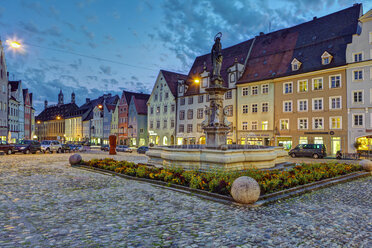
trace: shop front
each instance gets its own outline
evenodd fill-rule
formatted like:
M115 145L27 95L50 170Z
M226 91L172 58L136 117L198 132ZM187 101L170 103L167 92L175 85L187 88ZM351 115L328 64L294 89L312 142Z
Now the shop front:
M240 136L238 143L244 145L255 145L266 146L270 146L274 144L274 137L272 133L273 132L257 132L253 133L241 133ZM229 141L232 142L232 139Z

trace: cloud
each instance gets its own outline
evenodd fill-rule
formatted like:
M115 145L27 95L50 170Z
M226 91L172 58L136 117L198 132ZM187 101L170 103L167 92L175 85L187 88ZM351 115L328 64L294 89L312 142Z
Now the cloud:
M77 4L78 9L79 8L83 8L87 7L94 2L96 1L94 0L81 0L83 1L79 1Z
M96 44L92 42L88 42L88 45L92 48L97 48L97 44Z
M94 15L89 15L91 16L86 16L86 20L89 22L93 23L97 23L98 21L98 17Z
M106 84L117 85L120 83L115 79L103 79L102 81Z
M131 76L131 79L137 81L138 81L138 78L135 76Z
M78 70L82 65L82 59L78 58L80 59L78 59L72 63L68 65L70 66L70 67L76 70Z
M112 67L108 66L101 65L99 68L103 74L107 75L111 75L111 68Z
M105 35L104 39L105 37L105 40L110 41L115 41L115 38L110 35Z
M95 34L93 32L89 31L85 25L81 25L80 29L82 32L88 39L93 40L95 36Z
M34 11L39 14L43 13L42 12L42 4L41 6L40 2L36 1L30 1L22 0L21 2L21 6L24 6L22 7L27 8Z
M69 22L62 22L69 27L72 31L76 31L76 29L75 25Z
M120 15L117 11L115 11L112 13L112 17L115 19L120 19L121 16Z
M21 28L22 28L26 31L37 34L42 35L47 35L51 36L60 37L61 35L61 30L56 26L52 26L43 30L38 27L33 21L28 21L27 23L22 21L19 22Z

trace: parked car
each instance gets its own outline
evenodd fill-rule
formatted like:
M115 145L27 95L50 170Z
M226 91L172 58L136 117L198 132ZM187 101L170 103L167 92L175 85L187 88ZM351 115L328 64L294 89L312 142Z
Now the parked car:
M110 148L109 145L102 145L100 149L103 151L109 151Z
M322 144L299 144L294 148L290 150L288 154L292 157L306 157L321 158L326 157L326 149L324 145Z
M58 152L56 153L61 153L62 151L62 146L60 142L55 140L45 140L41 142L41 148L44 153L53 153L53 151Z
M116 151L119 152L127 152L132 153L132 149L127 146L123 145L119 145L118 147L117 145Z
M42 152L41 151L41 146L39 142L38 141L30 140L21 140L21 141L14 145L14 148L13 153L20 152L27 154L31 153L34 154L38 151Z
M62 152L64 153L68 153L66 152L70 153L71 151L71 149L69 145L65 144L61 144L62 148Z
M147 150L148 152L149 148L146 146L142 146L137 149L137 153L141 154L145 154Z
M13 153L14 149L14 145L7 143L9 142L3 141L0 140L0 151L2 151L7 154L9 155Z

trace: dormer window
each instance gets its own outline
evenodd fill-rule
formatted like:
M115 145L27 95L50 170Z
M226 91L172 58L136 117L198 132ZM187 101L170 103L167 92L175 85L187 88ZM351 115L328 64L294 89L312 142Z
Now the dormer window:
M235 73L233 72L234 73L230 73L230 83L235 83Z
M183 85L179 86L179 93L183 93L183 86L181 86Z
M202 80L202 86L203 88L207 88L208 86L209 77L204 77Z
M296 71L299 70L300 67L302 63L295 58L294 58L291 63L292 67L292 71Z
M331 60L332 60L333 56L326 51L322 54L321 58L322 60L322 65L326 65L330 64Z

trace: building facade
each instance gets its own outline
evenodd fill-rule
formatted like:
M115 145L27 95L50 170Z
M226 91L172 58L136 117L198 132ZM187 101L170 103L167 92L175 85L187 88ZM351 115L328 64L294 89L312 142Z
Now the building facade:
M169 145L174 145L176 142L176 117L177 109L176 111L177 103L177 86L179 81L186 80L187 76L180 74L163 70L161 70L158 75L151 94L147 104L148 120L147 126L149 137L149 143L166 146Z
M357 150L372 150L372 66L372 10L370 10L359 19L360 29L358 33L353 36L352 43L349 44L346 51L346 59L348 63L346 72L347 80L347 93L348 131L348 150L354 152Z
M150 95L147 95L147 98L144 97L138 98L133 94L129 106L128 125L128 129L129 145L137 147L147 145L149 140L148 141L147 118L147 102Z
M2 45L2 41L0 39L0 140L7 140L8 138L8 97L8 75L6 63L5 58L4 50Z
M32 119L31 121L32 115L32 105L29 91L27 90L29 89L23 89L24 110L24 138L29 140L32 139Z

